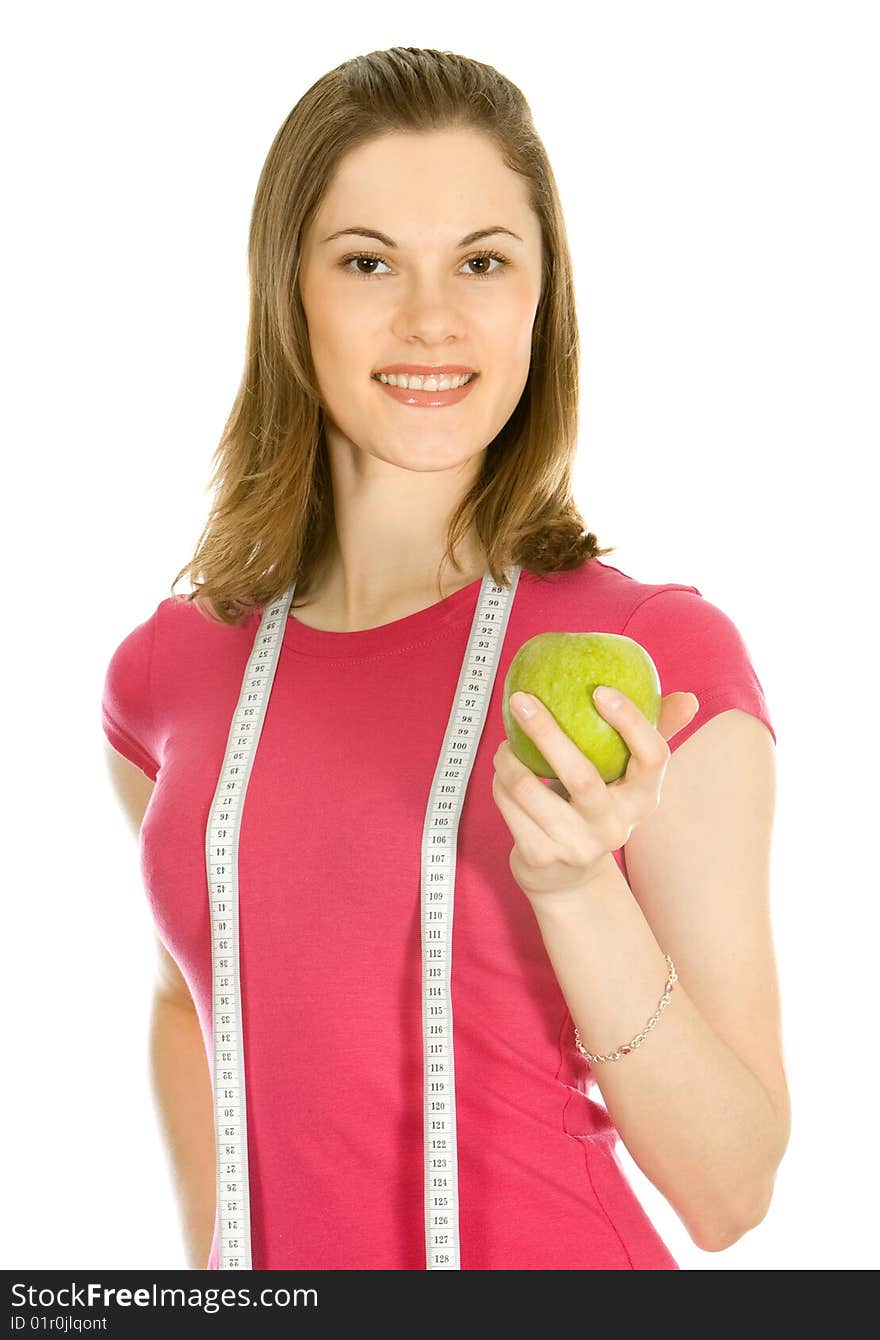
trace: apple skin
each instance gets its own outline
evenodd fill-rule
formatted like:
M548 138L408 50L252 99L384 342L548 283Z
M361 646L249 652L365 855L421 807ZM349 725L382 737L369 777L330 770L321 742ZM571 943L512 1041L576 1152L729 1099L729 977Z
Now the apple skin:
M598 684L613 686L628 696L656 728L661 710L661 686L658 671L649 653L638 642L623 635L598 632L575 633L547 632L536 635L521 645L513 657L503 685L502 714L507 738L516 757L539 777L561 780L513 715L509 705L510 696L520 690L534 695L547 707L560 727L592 762L607 784L623 776L631 753L621 734L601 715L591 696Z

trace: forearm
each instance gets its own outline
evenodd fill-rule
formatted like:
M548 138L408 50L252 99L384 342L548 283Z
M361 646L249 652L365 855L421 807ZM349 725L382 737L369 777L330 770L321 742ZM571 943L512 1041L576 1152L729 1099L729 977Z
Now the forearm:
M195 1009L157 994L154 999L151 1021L150 1049L153 1090L172 1165L176 1193L182 1215L188 1263L192 1269L205 1269L210 1255L216 1205L216 1172L212 1089L203 1038Z
M680 973L668 1005L641 1044L619 1060L593 1063L592 1070L610 1115L634 1161L674 1207L696 1243L712 1251L736 1239L764 1215L788 1132L765 1087L715 1032L688 995ZM531 900L547 952L585 1049L605 1055L638 1034L659 1005L668 973L664 953L612 855L607 856L600 877L576 896L547 894Z

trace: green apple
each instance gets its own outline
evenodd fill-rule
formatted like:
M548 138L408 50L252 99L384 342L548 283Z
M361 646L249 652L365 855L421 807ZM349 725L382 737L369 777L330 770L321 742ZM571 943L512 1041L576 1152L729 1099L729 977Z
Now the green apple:
M661 707L661 686L658 671L649 653L636 641L623 635L598 632L577 633L547 632L534 636L519 647L509 667L503 690L502 713L507 738L516 757L539 777L561 780L513 715L509 705L510 696L519 690L535 695L549 710L560 727L592 762L607 784L623 776L631 753L621 734L605 719L592 699L592 692L600 683L617 688L631 699L655 728L658 723Z

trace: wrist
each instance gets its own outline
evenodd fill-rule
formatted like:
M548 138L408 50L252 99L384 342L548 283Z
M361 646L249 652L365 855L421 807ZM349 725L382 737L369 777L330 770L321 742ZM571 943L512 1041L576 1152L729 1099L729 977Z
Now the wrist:
M585 907L594 907L602 903L617 904L625 894L631 900L631 890L613 855L609 852L597 862L584 879L570 889L541 892L527 895L537 917L567 916L572 913L582 912Z

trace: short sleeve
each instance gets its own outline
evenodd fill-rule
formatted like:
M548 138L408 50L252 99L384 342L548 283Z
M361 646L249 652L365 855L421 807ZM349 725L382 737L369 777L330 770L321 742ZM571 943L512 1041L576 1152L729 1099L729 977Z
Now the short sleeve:
M155 781L159 770L151 691L151 678L158 611L127 635L113 653L105 674L101 705L101 719L104 732L113 747L142 770L150 780Z
M622 632L646 648L657 666L663 696L680 691L694 693L700 702L699 710L689 724L670 738L669 747L673 752L711 718L726 710L737 708L757 717L767 726L775 745L776 739L763 688L753 664L745 639L731 618L694 588L670 587L651 594L640 603L629 617Z

